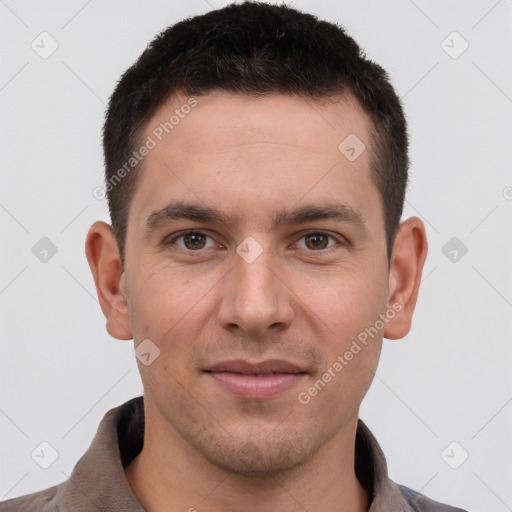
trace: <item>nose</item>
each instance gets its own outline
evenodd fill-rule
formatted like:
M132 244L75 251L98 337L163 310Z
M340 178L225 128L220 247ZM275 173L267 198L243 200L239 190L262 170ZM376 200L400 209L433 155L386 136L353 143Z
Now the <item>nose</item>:
M220 307L218 311L218 322L223 328L232 332L241 331L246 335L259 336L268 335L269 331L284 330L290 326L294 313L291 302L293 295L284 275L280 275L279 268L273 261L273 257L268 251L264 251L255 261L249 263L237 254L234 258L234 267L226 277L223 287L223 294Z

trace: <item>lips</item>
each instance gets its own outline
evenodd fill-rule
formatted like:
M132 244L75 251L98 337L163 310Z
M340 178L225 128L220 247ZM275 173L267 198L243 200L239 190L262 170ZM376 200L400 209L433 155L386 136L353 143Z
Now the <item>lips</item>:
M221 389L238 398L257 400L265 400L281 394L290 389L303 379L307 372L296 365L284 360L273 359L255 363L250 363L243 360L235 360L218 363L209 367L205 372Z
M205 371L216 372L227 372L238 373L248 375L254 375L258 374L263 375L275 373L282 374L282 373L295 374L304 372L306 371L297 366L284 360L274 359L256 363L252 363L242 360L236 360L221 362L210 367Z

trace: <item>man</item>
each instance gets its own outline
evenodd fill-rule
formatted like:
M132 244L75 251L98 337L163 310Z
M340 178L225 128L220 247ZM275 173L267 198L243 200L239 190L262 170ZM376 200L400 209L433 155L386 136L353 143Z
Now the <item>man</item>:
M456 511L389 480L384 455L357 413L377 368L383 338L400 339L409 332L427 249L424 224L415 216L400 222L408 177L407 132L400 102L381 67L364 58L356 43L339 27L287 7L245 2L180 22L159 35L121 79L110 101L104 129L106 183L112 226L97 221L87 235L86 252L110 335L134 343L145 394L107 412L88 451L77 464L69 480L55 487L1 503L1 511L232 511Z

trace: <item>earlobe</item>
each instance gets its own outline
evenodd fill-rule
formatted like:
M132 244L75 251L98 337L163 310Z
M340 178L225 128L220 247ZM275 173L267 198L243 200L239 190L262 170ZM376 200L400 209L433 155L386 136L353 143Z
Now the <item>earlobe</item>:
M412 217L400 223L400 228L394 243L389 276L389 286L388 307L393 309L397 312L393 319L389 321L384 330L384 337L390 339L399 339L404 337L410 330L412 318L418 295L424 263L428 252L428 247L424 223L417 217Z
M85 249L88 262L94 279L100 306L106 318L106 328L110 335L118 339L125 340L133 338L126 300L125 278L121 261L117 242L113 234L111 226L103 222L97 221L91 227L87 235Z

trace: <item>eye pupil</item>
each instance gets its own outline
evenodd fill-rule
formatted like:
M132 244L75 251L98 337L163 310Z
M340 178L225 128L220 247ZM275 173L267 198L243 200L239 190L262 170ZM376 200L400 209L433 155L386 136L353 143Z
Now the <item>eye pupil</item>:
M326 235L318 234L311 234L306 236L306 244L309 248L320 249L326 248L328 244L328 238ZM312 242L312 247L310 247L308 242Z
M187 248L191 248L195 249L199 248L203 248L203 247L205 243L205 236L199 233L189 233L183 236L184 243Z

